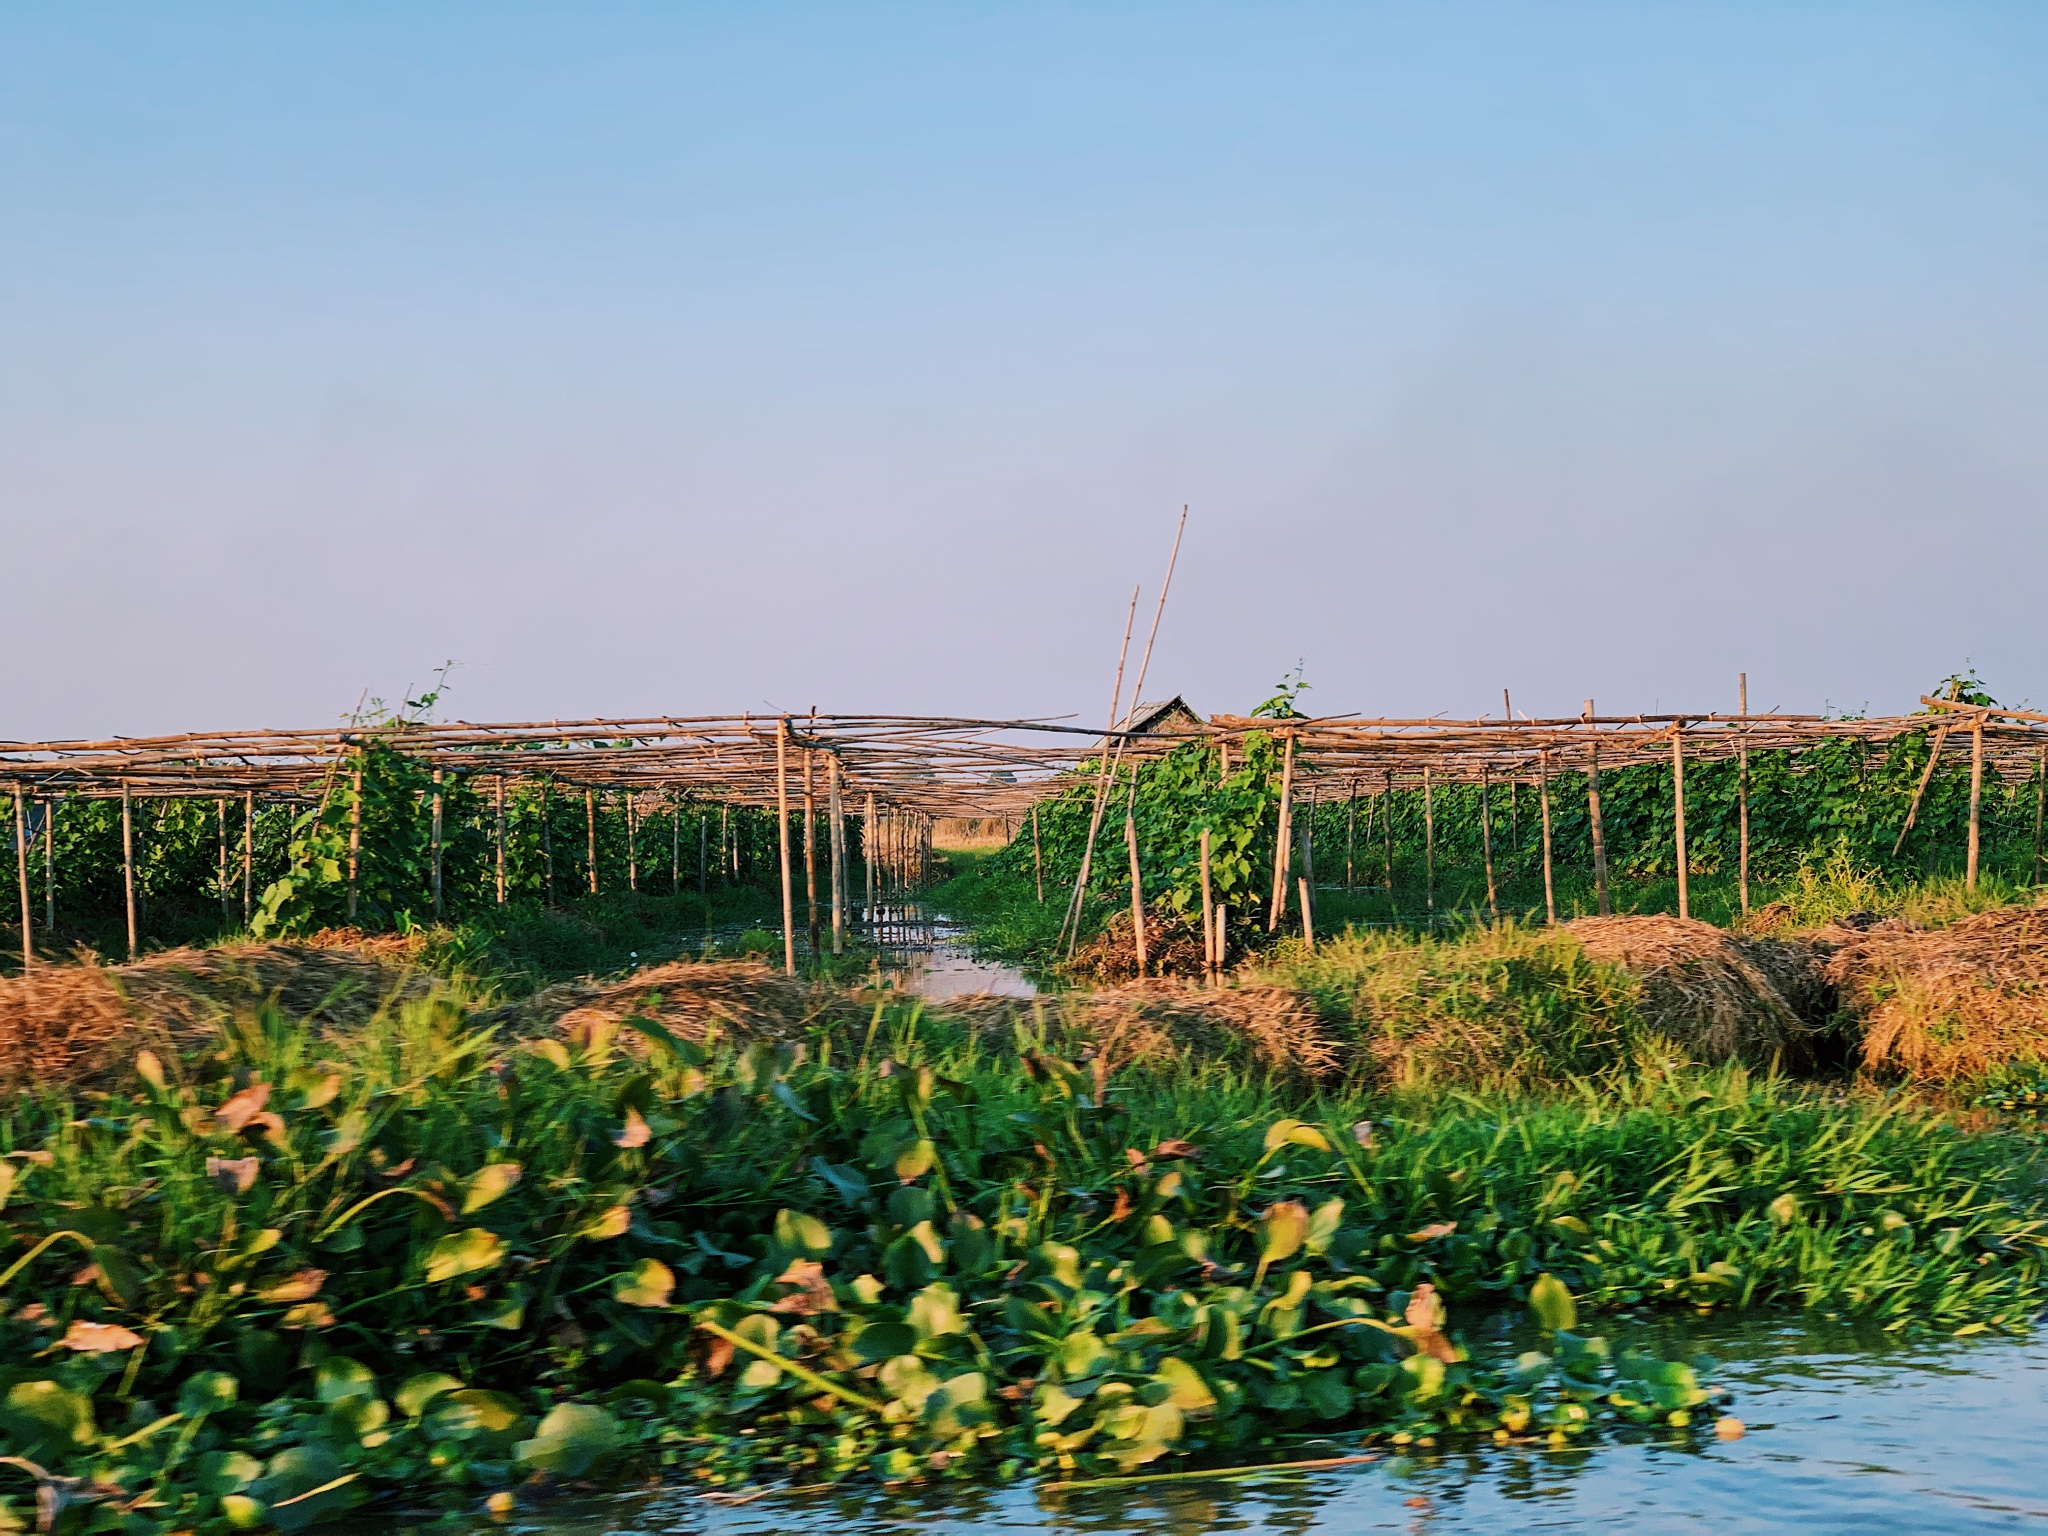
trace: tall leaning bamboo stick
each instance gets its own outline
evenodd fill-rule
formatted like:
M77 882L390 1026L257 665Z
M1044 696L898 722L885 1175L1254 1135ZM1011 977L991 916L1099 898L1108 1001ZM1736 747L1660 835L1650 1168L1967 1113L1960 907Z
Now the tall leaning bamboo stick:
M1113 782L1115 757L1106 733L1098 765L1096 793L1075 886L1056 946L1065 944L1070 954L1077 938L1091 868L1093 850ZM1121 688L1140 589L1134 586L1116 672L1108 732L1115 732L1120 723Z
M28 871L28 841L26 829L26 817L22 788L18 780L13 789L14 835L19 891L22 962L24 973L34 968L31 886Z
M138 957L139 945L134 870L132 800L129 782L121 782L123 871L128 958L132 961ZM351 893L350 916L353 917L353 855L351 861Z
M596 896L599 891L595 802L595 789L587 787L585 792L587 844L587 880L589 894Z
M1541 814L1543 873L1547 922L1554 927L1557 922L1557 916L1553 873L1552 838L1549 789L1548 752L1539 755L1539 790Z
M430 847L430 863L432 908L437 922L444 915L442 849L443 845L444 770L437 766L432 772Z
M1966 859L1966 889L1975 891L1978 880L1981 834L1981 797L1983 774L1983 734L1984 716L1980 713L1972 727L1972 744L1968 836Z
M1305 875L1298 879L1302 926L1306 950L1313 954L1315 943L1311 883Z
M346 908L347 919L352 925L357 914L361 842L362 838L364 771L359 761L351 776L352 796L350 815L350 830Z
M1268 925L1269 934L1277 931L1288 901L1288 883L1292 862L1291 833L1291 804L1296 736L1291 730L1286 736L1283 758L1282 783L1277 815L1276 838L1273 857L1272 892Z
M1481 797L1481 814L1482 838L1489 916L1496 923L1499 918L1491 829L1490 804L1490 768L1482 764Z
M636 799L633 789L629 787L623 791L627 839L629 892L637 893L637 843L638 819Z
M1746 727L1738 755L1739 867L1739 900L1741 913L1746 917L1750 909L1750 829L1749 806L1749 765ZM1738 692L1739 714L1746 722L1747 712L1746 672L1738 674Z
M807 931L811 952L814 956L820 952L820 925L817 888L815 773L815 749L807 746L803 751L803 853L807 910Z
M506 902L506 813L505 806L506 790L505 775L501 773L496 776L494 798L495 896L498 906Z
M1034 867L1037 904L1044 904L1044 877L1038 806L1034 803L1031 809Z
M245 928L251 922L253 899L253 827L255 812L255 801L254 792L245 792L242 850L242 915Z
M222 926L226 927L230 920L230 902L228 878L228 848L226 818L226 797L216 800L218 841L218 857L217 884Z
M786 975L795 975L795 940L787 774L788 719L779 720L776 741L776 781L782 912Z
M1682 720L1674 726L1672 734L1672 769L1676 852L1678 914L1681 919L1689 919L1688 882L1688 855L1685 816L1684 759L1682 741L1684 728Z
M1135 792L1135 773L1127 798L1125 832L1130 869L1134 948L1138 977L1143 978L1147 972L1147 957L1142 876L1134 816Z
M1203 931L1205 947L1205 972L1209 980L1214 981L1220 969L1218 957L1220 947L1216 931L1211 872L1211 836L1209 828L1203 827L1199 833L1200 878Z

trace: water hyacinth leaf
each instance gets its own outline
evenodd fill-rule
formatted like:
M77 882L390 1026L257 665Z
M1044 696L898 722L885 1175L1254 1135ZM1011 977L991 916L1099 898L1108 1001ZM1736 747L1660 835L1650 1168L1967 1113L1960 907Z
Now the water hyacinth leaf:
M940 1387L940 1381L917 1356L908 1354L891 1358L881 1368L878 1378L885 1392L892 1398L902 1401L914 1410L921 1410L930 1395Z
M335 1355L322 1360L315 1370L316 1397L323 1403L331 1404L352 1397L374 1397L377 1391L375 1375L367 1366L351 1358Z
M194 1459L192 1466L196 1483L202 1492L219 1497L237 1493L251 1485L262 1473L262 1465L256 1458L241 1451L223 1450L203 1453Z
M917 1331L906 1323L869 1323L854 1336L853 1351L863 1362L874 1363L913 1353L918 1341Z
M232 1406L239 1398L239 1382L235 1376L221 1371L201 1371L188 1378L181 1384L176 1401L177 1411L190 1417L211 1413Z
M1041 1245L1037 1251L1039 1256L1047 1265L1054 1279L1071 1289L1078 1290L1083 1285L1079 1250L1067 1245L1049 1242Z
M1305 1248L1310 1255L1319 1257L1326 1254L1339 1229L1345 1207L1344 1200L1334 1198L1319 1205L1310 1218L1305 1239Z
M524 1286L516 1283L506 1287L501 1296L484 1302L475 1315L475 1321L482 1326L505 1331L518 1331L523 1325L527 1297Z
M87 1395L69 1389L50 1379L14 1383L0 1402L0 1428L5 1430L14 1452L36 1460L39 1454L47 1459L52 1452L63 1454L92 1445L95 1434L92 1400Z
M1353 1405L1353 1393L1344 1372L1338 1369L1323 1369L1310 1372L1300 1384L1302 1404L1319 1418L1326 1420L1341 1418L1350 1413Z
M776 1216L774 1229L776 1242L786 1253L821 1258L830 1253L834 1241L831 1229L816 1217L783 1208Z
M483 1228L472 1227L461 1232L447 1235L437 1240L428 1253L425 1277L428 1283L440 1283L462 1276L495 1268L507 1256L503 1240L495 1233Z
M809 1165L819 1178L849 1207L856 1207L870 1194L866 1176L854 1167L833 1164L822 1158L814 1157Z
M927 1221L919 1224L889 1245L883 1256L884 1276L892 1287L904 1291L918 1290L933 1280L944 1257L943 1245L931 1223Z
M1070 1334L1060 1341L1054 1356L1065 1380L1072 1382L1081 1381L1110 1369L1115 1364L1116 1354L1107 1343L1091 1330L1082 1330Z
M631 1211L629 1205L619 1204L601 1210L581 1229L579 1236L591 1240L607 1240L623 1235L631 1226Z
M631 1269L615 1278L613 1286L613 1298L623 1304L640 1307L664 1307L668 1305L676 1283L674 1274L666 1265L652 1258L641 1258Z
M524 1417L518 1401L505 1394L482 1389L466 1388L450 1392L433 1403L430 1422L435 1433L443 1438L466 1438L477 1435L503 1436L518 1428Z
M926 1397L923 1407L926 1431L941 1441L956 1439L983 1424L990 1422L994 1416L988 1397L986 1378L980 1372L970 1372L948 1379Z
M948 1251L953 1267L964 1276L980 1276L992 1266L996 1254L995 1242L981 1218L967 1212L957 1212L951 1221Z
M1553 1275L1545 1272L1530 1287L1529 1306L1540 1326L1547 1332L1574 1331L1577 1326L1576 1303L1571 1291Z
M622 1438L617 1420L603 1408L591 1404L559 1403L541 1420L532 1438L519 1442L514 1448L515 1462L522 1467L568 1478L580 1477L617 1450Z
M434 1400L449 1393L462 1390L466 1384L459 1379L440 1372L423 1372L408 1378L399 1388L394 1398L398 1410L407 1417L414 1419L421 1417Z
M1269 1153L1290 1145L1326 1152L1330 1150L1330 1144L1321 1130L1295 1119L1283 1118L1269 1127L1264 1139L1264 1150Z
M1167 1400L1188 1415L1204 1414L1216 1408L1217 1399L1213 1390L1195 1367L1182 1359L1169 1356L1159 1362L1153 1379L1166 1387L1168 1394Z
M244 1493L230 1492L221 1497L221 1514L230 1527L237 1530L258 1530L265 1522L265 1507L259 1500Z
M966 1332L966 1325L957 1293L945 1282L935 1282L919 1290L912 1298L908 1314L908 1322L921 1340Z
M936 1144L928 1138L919 1138L907 1143L894 1159L893 1166L894 1173L901 1183L909 1184L929 1173L937 1159Z
M1307 1236L1310 1218L1306 1208L1296 1200L1276 1201L1263 1213L1258 1224L1260 1259L1254 1284L1262 1283L1267 1269L1273 1264L1283 1262L1301 1250Z
M781 1105L798 1118L806 1122L816 1124L816 1117L807 1110L796 1094L787 1083L778 1079L771 1086L770 1093Z
M1125 1426L1130 1432L1120 1435L1105 1451L1121 1471L1126 1474L1167 1454L1184 1434L1184 1417L1180 1409L1169 1402L1142 1409L1135 1423Z
M262 1478L251 1485L249 1495L262 1504L264 1517L279 1530L291 1534L328 1518L351 1504L351 1482L358 1474L348 1472L333 1453L316 1445L304 1445L285 1450L269 1460Z
M487 1165L476 1172L466 1183L460 1214L466 1216L489 1205L503 1196L516 1186L522 1176L522 1165L516 1162L502 1162Z

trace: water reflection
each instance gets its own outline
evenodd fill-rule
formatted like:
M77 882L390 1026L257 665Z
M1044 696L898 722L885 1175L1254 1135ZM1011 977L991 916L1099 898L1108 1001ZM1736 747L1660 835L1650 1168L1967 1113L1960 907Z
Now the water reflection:
M960 1536L983 1531L1051 1531L1113 1536L1178 1536L1237 1531L1329 1536L1350 1532L1605 1531L1694 1530L1737 1533L1866 1528L1891 1532L1966 1532L2048 1528L2048 1492L2039 1473L2048 1429L2048 1338L1900 1343L1844 1326L1766 1319L1608 1330L1618 1343L1633 1338L1667 1355L1709 1351L1723 1361L1716 1378L1734 1387L1749 1434L1734 1443L1653 1435L1564 1453L1533 1446L1382 1458L1361 1466L1260 1483L1206 1482L1066 1493L978 1485L902 1494L775 1495L732 1507L680 1492L621 1497L542 1521L514 1522L533 1536L653 1536L687 1532L695 1536Z

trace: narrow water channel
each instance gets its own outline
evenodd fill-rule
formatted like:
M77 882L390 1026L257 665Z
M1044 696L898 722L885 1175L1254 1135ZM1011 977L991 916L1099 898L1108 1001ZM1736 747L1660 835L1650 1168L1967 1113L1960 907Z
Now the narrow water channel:
M735 1507L682 1491L631 1494L514 1520L504 1529L536 1536L956 1536L992 1530L1088 1533L1092 1536L1186 1536L1213 1531L1332 1536L1350 1532L1685 1531L1744 1533L1799 1531L1974 1532L2048 1529L2048 1337L1897 1342L1847 1326L1777 1316L1609 1332L1670 1354L1706 1349L1722 1362L1715 1379L1736 1389L1733 1411L1749 1428L1740 1440L1614 1443L1568 1452L1516 1447L1431 1456L1390 1456L1362 1467L1258 1483L1199 1482L1072 1494L1043 1494L1028 1486L947 1488L908 1497L861 1493L764 1497Z

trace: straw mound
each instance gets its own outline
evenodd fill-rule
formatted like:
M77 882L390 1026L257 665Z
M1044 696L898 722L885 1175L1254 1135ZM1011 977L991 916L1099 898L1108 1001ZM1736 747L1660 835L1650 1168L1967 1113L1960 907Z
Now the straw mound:
M1863 1024L1862 1057L1867 1067L1939 1083L1967 1078L2014 1061L2048 1060L2048 907L1985 912L1937 929L1921 929L1898 920L1827 932L1835 945L1826 973L1846 1003L1860 1015Z
M1704 1062L1744 1061L1763 1066L1788 1054L1804 1056L1818 1028L1805 1020L1825 1017L1827 989L1823 947L1804 942L1735 935L1702 921L1663 916L1615 916L1577 919L1565 927L1592 959L1620 966L1642 982L1644 1021Z
M1320 1077L1340 1066L1339 1047L1328 1037L1309 1000L1291 988L1252 984L1206 990L1169 979L1150 978L1076 997L1065 1005L1072 1026L1088 1034L1100 1052L1115 1062L1163 1063L1191 1052L1223 1057L1248 1054L1267 1069Z
M344 1024L362 1021L388 1002L426 996L436 984L434 976L361 950L279 943L239 945L210 950L176 949L113 968L94 964L41 966L23 976L0 980L0 1082L12 1087L32 1080L52 1084L90 1080L129 1060L144 1046L181 1053L208 1039L221 1018L274 997L287 1014Z
M1126 908L1111 915L1097 934L1058 967L1061 975L1072 982L1102 986L1138 979L1131 913ZM1201 977L1207 968L1201 926L1163 909L1148 908L1146 913L1147 971L1154 976Z
M471 1017L478 1025L498 1025L517 1035L588 1031L592 1023L615 1023L631 1014L654 1020L679 1038L701 1043L715 1030L730 1038L787 1038L801 1034L805 1025L839 993L813 987L758 962L683 962L648 967L615 982L584 979L550 986L523 1000L480 1011Z

